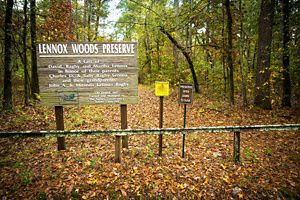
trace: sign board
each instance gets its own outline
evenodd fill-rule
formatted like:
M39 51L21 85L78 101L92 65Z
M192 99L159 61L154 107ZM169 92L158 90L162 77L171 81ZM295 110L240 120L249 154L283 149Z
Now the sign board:
M137 43L118 42L102 43L80 43L72 42L70 43L41 43L37 44L38 69L40 89L41 103L47 105L55 106L83 104L132 104L138 102L138 81L137 58Z
M156 81L155 84L155 95L158 96L168 96L169 94L169 82L161 81Z
M179 95L178 100L179 104L192 104L193 98L193 85L188 83L181 83L179 86Z

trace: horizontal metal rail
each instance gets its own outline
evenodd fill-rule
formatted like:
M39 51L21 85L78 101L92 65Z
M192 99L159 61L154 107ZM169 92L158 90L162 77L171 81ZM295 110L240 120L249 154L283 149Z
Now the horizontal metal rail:
M76 136L104 136L127 135L144 135L167 134L175 134L181 132L189 133L192 132L208 133L231 132L259 131L283 131L300 130L300 124L280 124L278 125L260 125L238 126L219 126L205 127L183 128L173 128L151 129L137 129L115 130L63 130L65 131L60 130L38 131L24 131L0 132L0 138L14 138L35 137L53 137Z

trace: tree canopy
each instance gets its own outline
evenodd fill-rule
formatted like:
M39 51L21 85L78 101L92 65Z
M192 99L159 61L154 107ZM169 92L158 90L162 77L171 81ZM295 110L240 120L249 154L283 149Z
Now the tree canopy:
M39 92L36 69L35 42L84 41L137 41L139 45L138 50L139 84L150 84L158 80L168 80L173 87L181 82L193 82L197 93L207 94L215 93L218 97L223 97L233 104L237 98L242 95L244 105L255 103L258 107L269 108L275 105L291 106L296 105L299 99L299 1L276 1L272 10L274 16L271 22L272 28L268 29L259 18L265 16L263 6L270 1L230 0L219 1L205 0L146 0L142 1L128 0L120 0L116 10L109 10L111 4L106 0L52 0L28 1L28 5L24 6L24 1L19 0L11 7L12 15L12 45L11 54L1 51L1 84L1 91L4 91L4 79L26 79L24 85L31 83L31 87L27 87L32 97L37 97ZM266 71L261 64L262 44L263 39L272 41L266 46L270 56L270 62ZM5 33L9 32L8 23L9 15L2 15L0 21L3 27L0 36L2 38L1 49L9 45L4 43ZM4 74L5 69L9 69L10 64L5 63L5 57L11 57L12 77ZM0 8L3 12L10 8L8 2L1 1ZM107 22L107 16L117 14L121 16L113 22ZM260 99L268 99L268 106L261 106L262 102L257 99L260 94ZM24 64L24 55L31 58L28 61L29 70ZM115 25L111 34L106 33L107 26ZM260 90L265 87L270 91L263 94ZM267 72L267 77L261 79L260 74ZM260 35L270 29L271 35ZM4 103L8 97L4 95L2 98ZM26 15L30 16L27 20L23 20ZM29 41L23 46L24 40ZM25 35L26 30L31 33ZM24 29L18 29L23 25Z

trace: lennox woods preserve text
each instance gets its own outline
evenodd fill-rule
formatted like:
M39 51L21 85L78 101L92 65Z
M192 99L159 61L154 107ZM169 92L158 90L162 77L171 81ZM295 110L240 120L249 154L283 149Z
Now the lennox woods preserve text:
M41 103L45 105L53 106L62 105L107 104L133 104L138 102L138 84L137 61L137 43L123 42L92 42L94 43L84 42L80 43L74 42L62 42L58 43L37 43L37 49L38 67Z
M47 44L43 43L45 44L39 44L38 46L39 54L92 54L134 54L135 52L134 44L115 43L101 44L86 43L82 43L78 44L79 43L63 44L58 43L52 44ZM69 44L71 48L68 46Z

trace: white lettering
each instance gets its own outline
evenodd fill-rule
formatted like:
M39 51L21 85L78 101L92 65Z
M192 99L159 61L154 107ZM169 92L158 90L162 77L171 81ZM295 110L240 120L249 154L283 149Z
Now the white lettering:
M39 53L42 54L68 54L67 48L67 44L39 44Z
M134 48L134 44L123 44L117 43L114 43L110 44L103 44L103 48L102 50L104 54L111 54L109 53L116 54L133 54L135 53Z
M73 53L78 54L97 54L99 52L98 48L98 44L71 44Z

